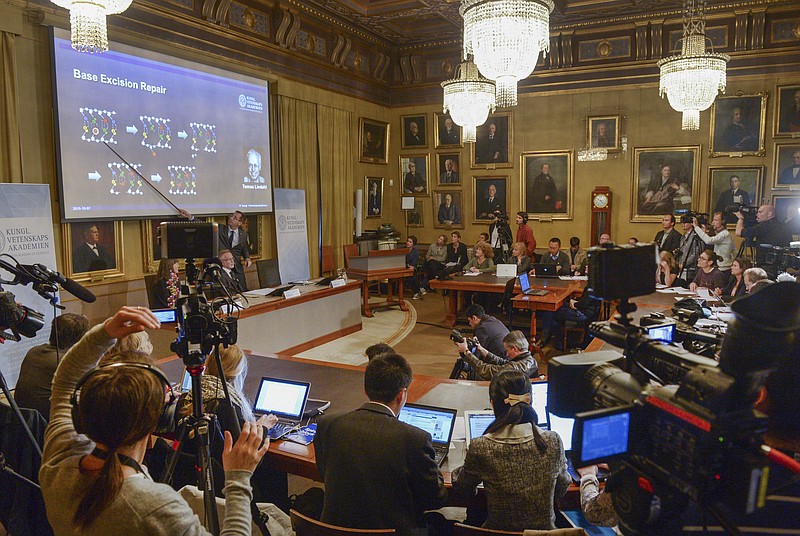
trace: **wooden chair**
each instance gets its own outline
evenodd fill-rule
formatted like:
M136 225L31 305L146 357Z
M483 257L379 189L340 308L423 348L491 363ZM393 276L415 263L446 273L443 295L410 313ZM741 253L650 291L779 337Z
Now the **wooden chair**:
M334 275L336 268L336 264L335 259L333 253L333 249L331 245L323 245L321 251L321 276Z
M345 264L345 269L349 268L349 258L359 256L360 252L359 246L356 244L346 244L342 246Z
M454 526L454 536L522 536L524 532L516 532L490 529L456 523ZM583 528L562 528L564 529L524 531L527 533L537 536L551 535L554 536L589 536Z
M292 509L290 515L292 526L297 536L355 536L360 535L387 536L395 534L395 529L364 529L346 528L328 524L308 517Z

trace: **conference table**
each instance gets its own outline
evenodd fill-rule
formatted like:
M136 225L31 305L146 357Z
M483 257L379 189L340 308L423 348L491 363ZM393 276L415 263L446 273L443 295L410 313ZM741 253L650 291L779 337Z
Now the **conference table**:
M554 311L561 307L571 296L581 293L586 284L586 280L563 280L559 278L529 277L531 288L548 291L544 296L525 295L520 294L521 290L518 284L514 286L512 302L514 308L531 310L530 334L534 338L537 331L536 311ZM516 278L510 277L499 277L494 274L484 273L476 276L454 275L452 279L443 281L436 279L428 281L432 289L449 290L449 305L444 323L451 326L455 324L459 309L459 295L468 292L475 292L504 293L509 282Z

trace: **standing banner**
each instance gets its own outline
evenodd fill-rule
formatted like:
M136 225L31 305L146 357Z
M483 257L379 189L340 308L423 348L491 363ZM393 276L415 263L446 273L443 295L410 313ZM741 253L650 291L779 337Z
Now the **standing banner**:
M308 251L308 238L304 190L274 188L274 198L278 260L281 283L304 281L310 279L310 269Z
M32 184L0 183L0 255L5 262L14 265L18 263L26 265L41 263L56 272L56 260L49 186L45 184ZM22 359L30 348L48 342L53 315L53 308L51 304L32 289L30 285L15 285L3 284L1 289L14 294L16 302L44 315L44 325L33 338L23 338L20 342L6 341L0 348L0 368L10 388L15 387ZM7 281L14 280L14 275L0 268L0 278Z

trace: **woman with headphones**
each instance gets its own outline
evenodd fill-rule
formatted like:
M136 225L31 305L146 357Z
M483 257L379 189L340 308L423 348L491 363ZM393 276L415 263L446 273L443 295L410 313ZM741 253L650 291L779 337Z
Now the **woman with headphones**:
M147 329L157 329L160 323L146 307L123 307L116 315L90 330L63 358L53 379L50 423L46 431L43 458L39 476L49 521L57 534L209 534L181 496L167 485L155 483L142 463L150 434L157 430L164 431L173 425L176 399L167 379L159 369L142 363L116 363L95 367L101 356L110 349L118 338ZM246 422L235 445L226 431L223 458L226 481L226 513L221 535L251 535L250 500L252 496L250 476L270 445L267 438L262 445L262 427Z

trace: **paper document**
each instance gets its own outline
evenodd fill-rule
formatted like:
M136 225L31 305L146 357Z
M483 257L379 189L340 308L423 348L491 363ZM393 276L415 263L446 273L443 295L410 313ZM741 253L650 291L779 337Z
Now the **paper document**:
M482 273L478 272L466 272L462 275L467 276L478 276Z

